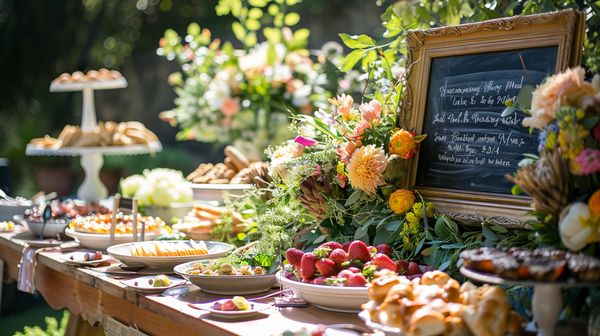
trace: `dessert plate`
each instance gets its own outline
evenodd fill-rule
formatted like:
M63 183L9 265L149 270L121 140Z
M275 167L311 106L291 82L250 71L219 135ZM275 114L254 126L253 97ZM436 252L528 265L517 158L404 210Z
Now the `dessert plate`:
M169 276L166 277L170 280L170 284L167 286L155 287L151 284L150 284L149 280L154 280L156 276L145 276L143 277L139 277L126 280L121 280L120 282L125 285L129 287L138 291L151 292L160 292L165 290L171 288L185 284L186 280Z
M232 319L252 316L257 314L261 311L272 307L272 304L265 303L261 303L249 302L251 308L247 310L227 311L217 310L212 308L215 303L223 303L229 299L223 299L221 300L199 304L189 304L194 308L209 311L213 316Z
M74 252L66 254L60 256L60 259L70 264L74 264L84 266L90 266L94 267L108 260L110 256L102 254L102 259L85 261L84 256L87 252ZM89 253L94 253L93 251Z

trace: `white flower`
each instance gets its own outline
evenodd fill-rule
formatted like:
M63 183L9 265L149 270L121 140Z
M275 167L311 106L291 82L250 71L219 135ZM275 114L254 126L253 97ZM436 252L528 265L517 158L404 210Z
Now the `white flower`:
M561 219L559 225L559 230L562 242L566 247L576 252L580 250L586 246L588 242L588 239L592 233L592 227L586 223L591 215L591 211L588 205L582 202L573 203L567 214L561 214Z
M231 89L228 84L224 81L219 79L214 79L208 84L208 89L203 96L209 106L214 110L220 110L224 100L227 98L231 97Z
M254 47L249 50L248 54L238 57L238 61L239 67L241 71L245 72L251 69L257 70L261 70L268 65L268 58L269 42L264 42L254 46ZM280 64L283 60L287 51L287 49L284 44L281 43L274 45L277 56L274 64Z
M131 198L145 181L145 180L144 176L140 175L132 175L120 181L120 187L124 197L126 197Z

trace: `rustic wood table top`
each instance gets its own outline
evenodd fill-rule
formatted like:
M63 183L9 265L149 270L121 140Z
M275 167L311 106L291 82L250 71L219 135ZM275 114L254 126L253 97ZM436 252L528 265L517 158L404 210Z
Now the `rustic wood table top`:
M225 296L203 293L196 285L188 284L189 291L186 295L172 296L150 295L134 291L121 283L113 276L86 268L80 268L66 264L60 257L64 252L54 251L43 251L38 253L35 280L35 286L52 308L57 309L67 308L73 314L79 315L93 326L101 324L106 328L109 316L126 325L136 326L142 332L148 335L208 335L212 336L247 335L280 335L287 330L296 331L304 327L310 330L320 324L352 324L364 327L364 323L356 314L340 313L323 310L309 304L308 308L280 308L272 307L252 317L238 320L223 319L211 316L207 311L191 308L187 303L203 303L225 298ZM4 259L3 279L5 283L16 281L18 277L18 266L24 246L10 239L15 233L0 233L0 259ZM572 323L570 329L558 327L556 336L582 335L586 334L585 323ZM244 296L248 298L259 297L267 293ZM273 302L267 299L260 302Z

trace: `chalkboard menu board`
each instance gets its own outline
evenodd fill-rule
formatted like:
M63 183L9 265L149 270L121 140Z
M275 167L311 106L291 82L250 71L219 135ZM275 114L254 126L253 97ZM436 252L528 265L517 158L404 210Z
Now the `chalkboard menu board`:
M558 46L525 49L433 58L431 64L423 130L427 137L421 145L415 186L465 190L490 193L509 194L513 184L502 175L516 171L524 153L537 153L539 131L529 134L529 129L522 126L522 122L526 115L519 111L507 117L501 117L506 100L518 101L517 96L522 86L529 84L529 79L534 86L541 83L547 75L554 74L557 62ZM522 56L528 74L523 70Z

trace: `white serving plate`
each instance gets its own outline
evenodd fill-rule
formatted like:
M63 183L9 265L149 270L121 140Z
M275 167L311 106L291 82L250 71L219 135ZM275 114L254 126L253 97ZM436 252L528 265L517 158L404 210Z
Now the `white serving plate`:
M235 196L243 196L245 190L250 190L253 186L250 184L211 184L207 183L203 184L199 183L189 183L189 184L193 191L195 200L204 201L217 201L220 205L224 204L224 200L222 194L224 190L228 190L230 195Z
M51 219L46 223L46 227L44 229L44 238L56 238L58 234L63 233L66 227L69 225L70 221L65 219L59 219L59 222L53 219ZM34 235L37 237L40 237L43 223L40 221L29 220L19 215L14 215L13 220L22 225L30 231Z
M266 303L262 303L248 302L253 307L247 310L228 311L216 310L212 308L215 303L229 301L226 299L216 301L207 303L199 304L193 304L196 308L208 311L214 316L224 318L244 318L252 316L258 314L261 310L265 310L271 307L273 305Z
M306 283L290 280L284 277L281 271L276 274L277 280L281 285L289 287L298 291L302 299L322 309L339 312L352 313L356 313L362 310L361 305L369 302L367 287L343 287L320 285Z
M241 295L261 293L266 291L277 282L275 274L255 275L216 275L218 276L189 274L185 272L196 262L190 262L179 265L174 268L174 272L188 280L205 292L213 294L228 295Z
M225 243L212 241L204 241L210 253L202 255L179 256L159 257L148 257L132 256L130 252L130 246L135 243L126 243L112 246L107 249L109 255L125 264L129 266L145 266L151 268L172 269L177 265L189 262L195 262L201 260L213 259L225 257L228 252L235 248L233 245ZM189 241L161 241L155 243L170 244L183 242L189 245ZM136 243L138 244L154 244L155 241L151 242Z
M64 231L66 235L77 240L80 244L82 246L88 249L106 251L109 245L110 234L105 234L87 233L77 232L72 228L68 228ZM133 234L115 234L115 238L114 241L115 245L131 242L133 241ZM151 231L149 232L145 232L145 240L147 241L152 240L163 232ZM138 239L141 239L141 234L138 232Z
M84 261L84 254L89 253L95 253L92 251L88 252L76 252L65 254L60 256L59 258L67 263L79 265L84 266L90 266L94 267L108 260L110 257L106 255L102 254L102 259L98 260ZM70 258L73 257L73 259Z
M168 286L155 287L149 284L148 280L154 280L155 276L145 276L143 277L139 277L120 281L121 283L138 291L149 292L161 292L167 289L171 288L185 284L186 280L169 276L166 277L170 280L170 285ZM134 285L137 281L138 285Z

